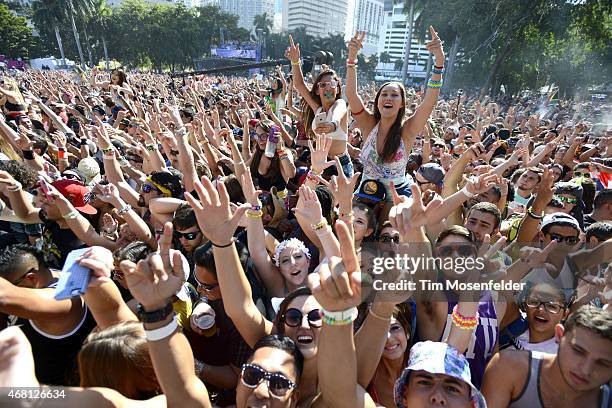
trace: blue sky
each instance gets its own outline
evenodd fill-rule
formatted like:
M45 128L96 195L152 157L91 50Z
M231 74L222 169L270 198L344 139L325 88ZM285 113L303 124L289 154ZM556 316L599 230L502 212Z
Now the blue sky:
M275 0L275 13L280 13L282 8L282 0Z

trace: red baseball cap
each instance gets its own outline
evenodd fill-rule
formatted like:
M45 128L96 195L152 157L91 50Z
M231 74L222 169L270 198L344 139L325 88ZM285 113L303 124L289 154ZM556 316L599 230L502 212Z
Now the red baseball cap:
M82 183L75 180L64 179L53 182L52 184L75 208L81 212L92 215L97 213L97 209L87 203L89 203L90 190Z

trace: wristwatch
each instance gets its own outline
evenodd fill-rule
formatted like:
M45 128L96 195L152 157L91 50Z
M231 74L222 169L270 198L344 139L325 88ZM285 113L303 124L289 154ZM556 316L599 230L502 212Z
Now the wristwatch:
M137 313L140 321L144 323L156 323L164 320L173 312L173 308L172 303L169 303L164 307L160 309L149 312L146 312L143 307L139 302L137 305Z

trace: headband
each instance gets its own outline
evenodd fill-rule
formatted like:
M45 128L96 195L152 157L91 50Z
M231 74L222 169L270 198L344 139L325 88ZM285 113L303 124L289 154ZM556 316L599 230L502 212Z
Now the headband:
M157 189L167 196L170 197L172 197L173 196L171 190L166 187L163 186L158 183L154 182L151 178L152 177L147 177L146 180L147 181L154 185Z

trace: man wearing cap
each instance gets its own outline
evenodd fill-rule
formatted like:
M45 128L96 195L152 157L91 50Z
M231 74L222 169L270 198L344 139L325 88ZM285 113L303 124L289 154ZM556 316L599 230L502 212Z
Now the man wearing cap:
M50 201L49 197L39 188L34 199L35 207L26 196L19 183L7 173L0 174L0 183L8 185L7 192L12 207L16 215L25 223L43 223L42 249L51 267L60 269L70 251L84 246L84 244L70 228L64 216L55 202ZM85 214L96 214L97 210L88 203L88 189L78 181L70 180L58 180L51 185L77 210Z
M386 189L383 183L377 180L370 179L365 181L361 183L361 186L355 196L358 200L358 201L362 202L372 208L376 207L381 202L385 201L386 197Z
M426 341L417 343L411 348L408 364L395 384L394 393L395 402L398 408L413 408L439 406L453 408L486 408L487 405L483 396L471 382L470 368L467 359L458 350L446 343Z
M422 192L435 192L436 194L440 194L443 186L445 173L444 169L438 163L426 163L419 168L415 175L415 180L421 189Z

